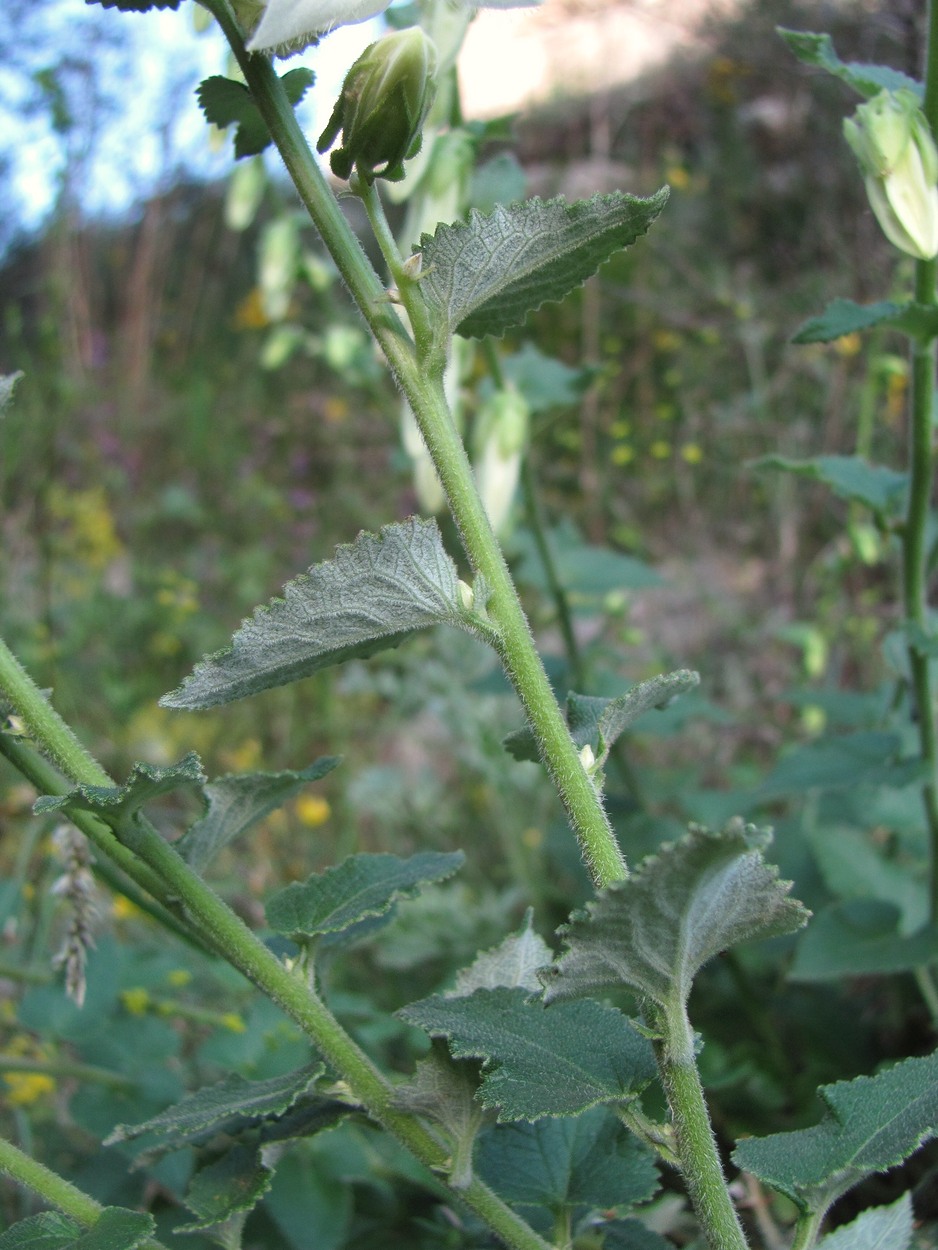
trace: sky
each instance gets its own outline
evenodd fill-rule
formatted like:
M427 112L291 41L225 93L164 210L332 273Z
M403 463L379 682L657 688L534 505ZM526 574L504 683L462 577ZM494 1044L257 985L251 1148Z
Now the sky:
M178 11L122 12L77 0L8 0L0 23L0 160L8 165L3 216L21 230L32 231L42 223L56 201L64 169L71 168L78 201L89 216L117 216L183 170L204 177L223 176L232 164L230 132L220 144L202 117L194 92L207 75L230 72L228 48L214 24L202 33L195 29L194 15L205 13L193 3L183 3ZM314 68L318 78L298 111L302 123L315 138L325 124L347 68L381 29L379 22L337 29L317 47L279 64L282 71L302 64ZM54 95L39 85L49 67L56 67L75 123L64 133L52 123Z

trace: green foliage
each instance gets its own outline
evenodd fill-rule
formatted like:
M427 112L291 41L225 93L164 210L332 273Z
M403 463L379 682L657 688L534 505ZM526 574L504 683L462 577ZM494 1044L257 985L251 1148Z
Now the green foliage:
M806 64L820 68L843 81L864 97L872 97L884 89L893 90L904 88L920 92L922 85L907 75L887 66L852 63L844 63L836 54L831 37L826 34L816 34L779 28L779 33L796 57Z
M793 337L793 342L804 344L833 341L846 335L878 326L889 326L925 340L933 336L938 326L934 307L909 303L900 305L890 301L881 301L865 307L849 300L839 299L830 303L824 313L805 322Z
M455 332L469 337L500 336L546 302L559 300L593 274L614 252L627 247L646 232L667 201L666 188L646 200L617 192L568 205L562 200L531 200L508 207L498 206L488 218L473 210L467 223L439 226L434 235L421 238L424 274L421 289L438 322L436 333L442 336Z
M198 92L199 103L208 122L223 129L235 123L234 154L237 159L254 156L265 150L271 144L271 136L249 91L243 83L221 76L212 76L201 83ZM315 80L314 72L306 68L295 68L282 76L283 87L291 104L297 105Z
M909 1195L905 1194L890 1206L872 1208L865 1211L851 1223L836 1230L822 1239L819 1244L819 1250L908 1250L912 1246L913 1226L911 1201Z

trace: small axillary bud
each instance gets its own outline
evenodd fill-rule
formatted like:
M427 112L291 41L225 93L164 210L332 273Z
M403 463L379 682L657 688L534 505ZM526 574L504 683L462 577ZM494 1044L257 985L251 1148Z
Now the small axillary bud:
M906 88L894 91L883 91L866 103L858 106L853 118L844 120L844 136L858 160L871 206L887 238L902 251L922 261L938 256L938 150L916 94Z
M596 765L595 755L591 745L588 743L581 748L579 755L582 764L587 773L591 774Z
M318 142L317 150L322 153L331 147L341 131L343 144L329 158L335 176L348 180L353 170L369 183L377 177L399 182L404 176L403 163L420 151L423 125L435 95L436 50L432 42L418 26L386 36L369 46L349 70L329 122Z
M472 611L474 606L474 590L464 581L458 578L457 583L457 592L461 607L468 612Z

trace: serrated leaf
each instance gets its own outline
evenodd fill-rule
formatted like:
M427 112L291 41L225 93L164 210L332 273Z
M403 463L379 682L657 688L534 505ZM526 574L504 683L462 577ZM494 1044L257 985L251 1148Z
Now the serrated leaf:
M870 305L862 305L850 300L840 298L831 302L823 313L804 322L792 338L794 344L807 344L819 342L831 342L848 334L864 331L878 325L888 325L913 337L924 339L934 336L938 330L938 311L932 307L911 302L900 304L890 301L880 301Z
M0 375L0 415L2 415L12 398L16 386L23 376L22 371L18 371L8 375Z
M553 953L544 940L533 928L533 909L528 909L521 929L490 950L480 953L469 967L459 971L453 987L443 995L448 998L470 996L477 988L492 989L499 987L520 988L540 994L542 987L536 972L552 962Z
M475 1064L453 1061L442 1042L434 1042L428 1055L417 1063L414 1077L406 1084L396 1087L394 1093L395 1106L409 1114L431 1120L443 1130L452 1153L448 1180L456 1188L465 1188L472 1179L472 1151L476 1136L485 1119L485 1112L476 1100L477 1070Z
M607 1110L599 1107L575 1118L553 1119L499 1126L489 1130L479 1142L476 1167L479 1175L506 1201L513 1205L543 1207L552 1213L579 1208L629 1207L650 1199L658 1189L659 1179L652 1153Z
M798 944L788 979L798 982L837 980L847 977L882 975L913 971L933 963L938 957L938 927L930 926L910 935L899 932L901 914L895 905L880 899L864 898L839 902L818 912Z
M276 932L292 935L312 936L343 931L367 918L387 913L397 899L412 896L424 885L444 880L456 873L465 860L462 853L421 852L406 859L390 854L362 854L351 856L340 864L310 877L303 883L294 882L268 899L265 910L268 923Z
M623 1013L595 1002L566 1003L549 1009L530 999L525 990L503 988L477 990L467 998L432 997L407 1006L397 1014L435 1037L446 1037L453 1057L482 1059L484 1075L478 1096L483 1105L498 1109L499 1121L575 1115L600 1103L629 1102L653 1079L656 1071L650 1043L635 1031Z
M189 828L175 844L176 849L195 871L201 873L214 856L243 832L298 793L308 784L322 778L340 763L340 757L321 757L304 770L222 776L202 787L207 803L206 813Z
M103 1143L110 1145L146 1136L158 1139L163 1149L175 1149L223 1131L232 1134L265 1119L282 1115L310 1090L324 1070L322 1064L314 1064L264 1081L249 1081L234 1072L220 1082L197 1091L153 1118L134 1125L119 1124Z
M45 1211L21 1220L0 1233L0 1250L66 1250L82 1232L81 1226L59 1212Z
M816 1250L911 1250L913 1231L913 1213L910 1193L904 1193L894 1204L865 1210L852 1222L839 1228L821 1239Z
M679 670L636 684L621 696L614 699L568 693L565 708L565 714L572 738L579 748L589 744L599 767L603 764L616 740L636 721L649 710L664 708L674 699L699 685L699 674L689 670ZM528 728L508 734L503 741L505 748L518 760L538 761L537 740Z
M845 63L837 56L830 35L796 31L779 27L776 29L795 56L804 63L824 70L845 82L861 95L867 98L874 96L884 89L893 90L904 88L912 91L921 96L922 88L920 83L901 72L886 66L852 63Z
M456 567L444 549L436 522L414 518L386 526L377 534L362 532L353 544L340 546L333 559L310 568L308 573L286 584L283 597L257 609L233 637L231 646L203 659L181 686L159 700L162 706L178 708L207 708L301 679L325 667L398 645L410 632L443 622L467 627L458 594Z
M194 1176L185 1195L185 1203L199 1218L179 1227L178 1232L192 1232L216 1226L252 1209L271 1185L274 1170L264 1164L257 1148L239 1144L228 1151L219 1159L198 1171Z
M741 1141L732 1155L737 1165L791 1198L804 1211L823 1213L837 1198L866 1177L899 1164L927 1140L938 1134L938 1052L923 1058L908 1059L872 1077L863 1077L826 1086L817 1091L829 1111L822 1122L811 1128Z
M507 206L499 205L487 217L472 209L468 221L439 226L433 236L424 235L420 241L424 276L420 287L432 312L438 318L441 338L455 332L471 337L499 336L546 302L559 300L593 274L615 252L628 246L645 233L666 202L668 189L664 187L647 200L618 192L568 204L562 197L544 202L538 198Z
M102 1212L93 1228L89 1229L71 1244L70 1250L135 1250L155 1231L155 1220L148 1214L117 1207L107 1207Z
M796 748L780 759L758 790L759 799L802 793L813 788L832 789L861 784L901 788L911 784L922 776L923 765L918 758L903 759L898 756L902 743L899 735L880 731L862 731L854 733L820 739Z
M123 786L107 787L82 784L63 796L44 796L35 801L34 810L39 813L61 810L69 811L74 810L93 812L107 822L124 819L135 814L143 805L164 794L169 793L185 785L201 786L206 780L198 755L191 751L179 763L165 767L156 767L140 762L134 764L128 781Z
M791 884L779 881L776 869L763 861L762 850L769 840L769 834L734 819L718 834L696 826L679 842L664 845L656 855L644 859L630 878L605 890L561 931L568 949L546 978L548 1002L629 986L665 1008L687 1001L694 975L709 958L740 942L789 933L803 926L809 915L800 903L787 897Z
M888 519L898 517L903 513L908 489L908 475L880 465L873 465L858 456L820 456L805 460L798 460L772 455L753 462L752 467L760 469L775 469L822 482L841 498L864 504L875 513Z
M260 154L272 141L269 131L248 89L243 83L221 76L212 76L202 81L197 91L198 101L208 122L221 128L237 123L234 145L234 154L237 159ZM281 81L289 101L295 108L315 78L315 74L307 68L298 68L283 74Z

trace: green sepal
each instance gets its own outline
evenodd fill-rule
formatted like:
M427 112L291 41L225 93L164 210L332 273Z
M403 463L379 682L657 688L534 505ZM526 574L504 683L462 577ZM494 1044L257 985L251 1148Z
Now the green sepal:
M906 1060L871 1077L862 1077L821 1087L818 1092L828 1111L821 1123L806 1129L743 1140L733 1153L734 1163L792 1199L803 1212L823 1213L835 1200L867 1176L898 1165L926 1141L938 1134L938 1051L926 1057Z
M313 874L304 882L294 882L272 896L266 903L266 920L273 931L298 937L306 937L343 932L367 919L385 915L398 899L413 896L424 885L443 881L457 872L464 862L463 853L421 852L405 859L391 854L362 854L351 856L341 863L318 874Z
M792 338L793 343L802 345L820 342L830 342L852 333L864 331L878 325L888 325L922 342L938 335L938 309L932 306L908 302L901 305L891 301L882 301L869 305L861 305L846 299L836 299L829 304L823 313L804 322Z
M234 156L240 158L257 155L270 145L272 138L249 90L243 83L218 75L203 80L197 91L199 104L208 122L223 129L233 124L237 125L234 143ZM307 68L296 68L282 75L281 82L290 104L296 106L315 79L315 74Z
M717 833L693 825L686 837L642 861L631 877L603 891L560 931L568 949L545 977L547 1002L584 996L627 986L666 1009L686 1003L696 971L714 955L740 942L790 933L802 927L810 915L800 903L787 897L792 884L778 880L777 869L765 863L762 854L771 834L736 819Z
M798 31L777 27L777 31L794 55L805 64L822 69L844 82L865 98L871 98L884 89L891 90L908 89L921 96L923 91L921 83L898 70L886 66L843 62L836 54L830 34Z
M206 804L206 811L182 836L175 844L177 851L195 871L202 873L212 858L242 833L304 789L309 783L319 780L341 762L339 757L320 757L304 770L225 775L203 785L202 789Z
M414 631L444 622L477 634L481 626L459 601L457 568L445 550L436 522L413 517L384 527L376 534L361 532L355 542L338 547L333 559L316 565L284 587L284 595L257 609L234 635L230 646L203 659L179 688L160 699L161 706L192 709L215 706L303 678L326 667L396 646Z
M645 199L618 192L568 204L562 197L546 201L537 198L507 206L498 205L488 217L472 209L468 221L439 226L433 236L423 235L419 247L423 257L422 293L437 323L441 342L454 332L470 337L499 336L512 326L519 325L545 302L560 300L590 277L606 260L644 234L662 209L669 195L666 187Z
M887 521L897 519L904 513L908 488L908 475L881 465L871 464L859 456L826 455L803 460L796 460L777 455L769 455L751 463L751 467L762 470L777 470L824 483L840 498L865 505L877 516Z
M534 1120L552 1116L573 1116L602 1103L631 1102L654 1078L656 1070L651 1045L632 1028L630 1020L617 1010L592 1001L562 1004L547 1009L524 989L499 988L477 990L468 997L452 998L433 996L405 1007L397 1015L435 1037L446 1037L454 1059L473 1058L483 1061L483 1080L477 1095L483 1106L497 1109L499 1121Z

